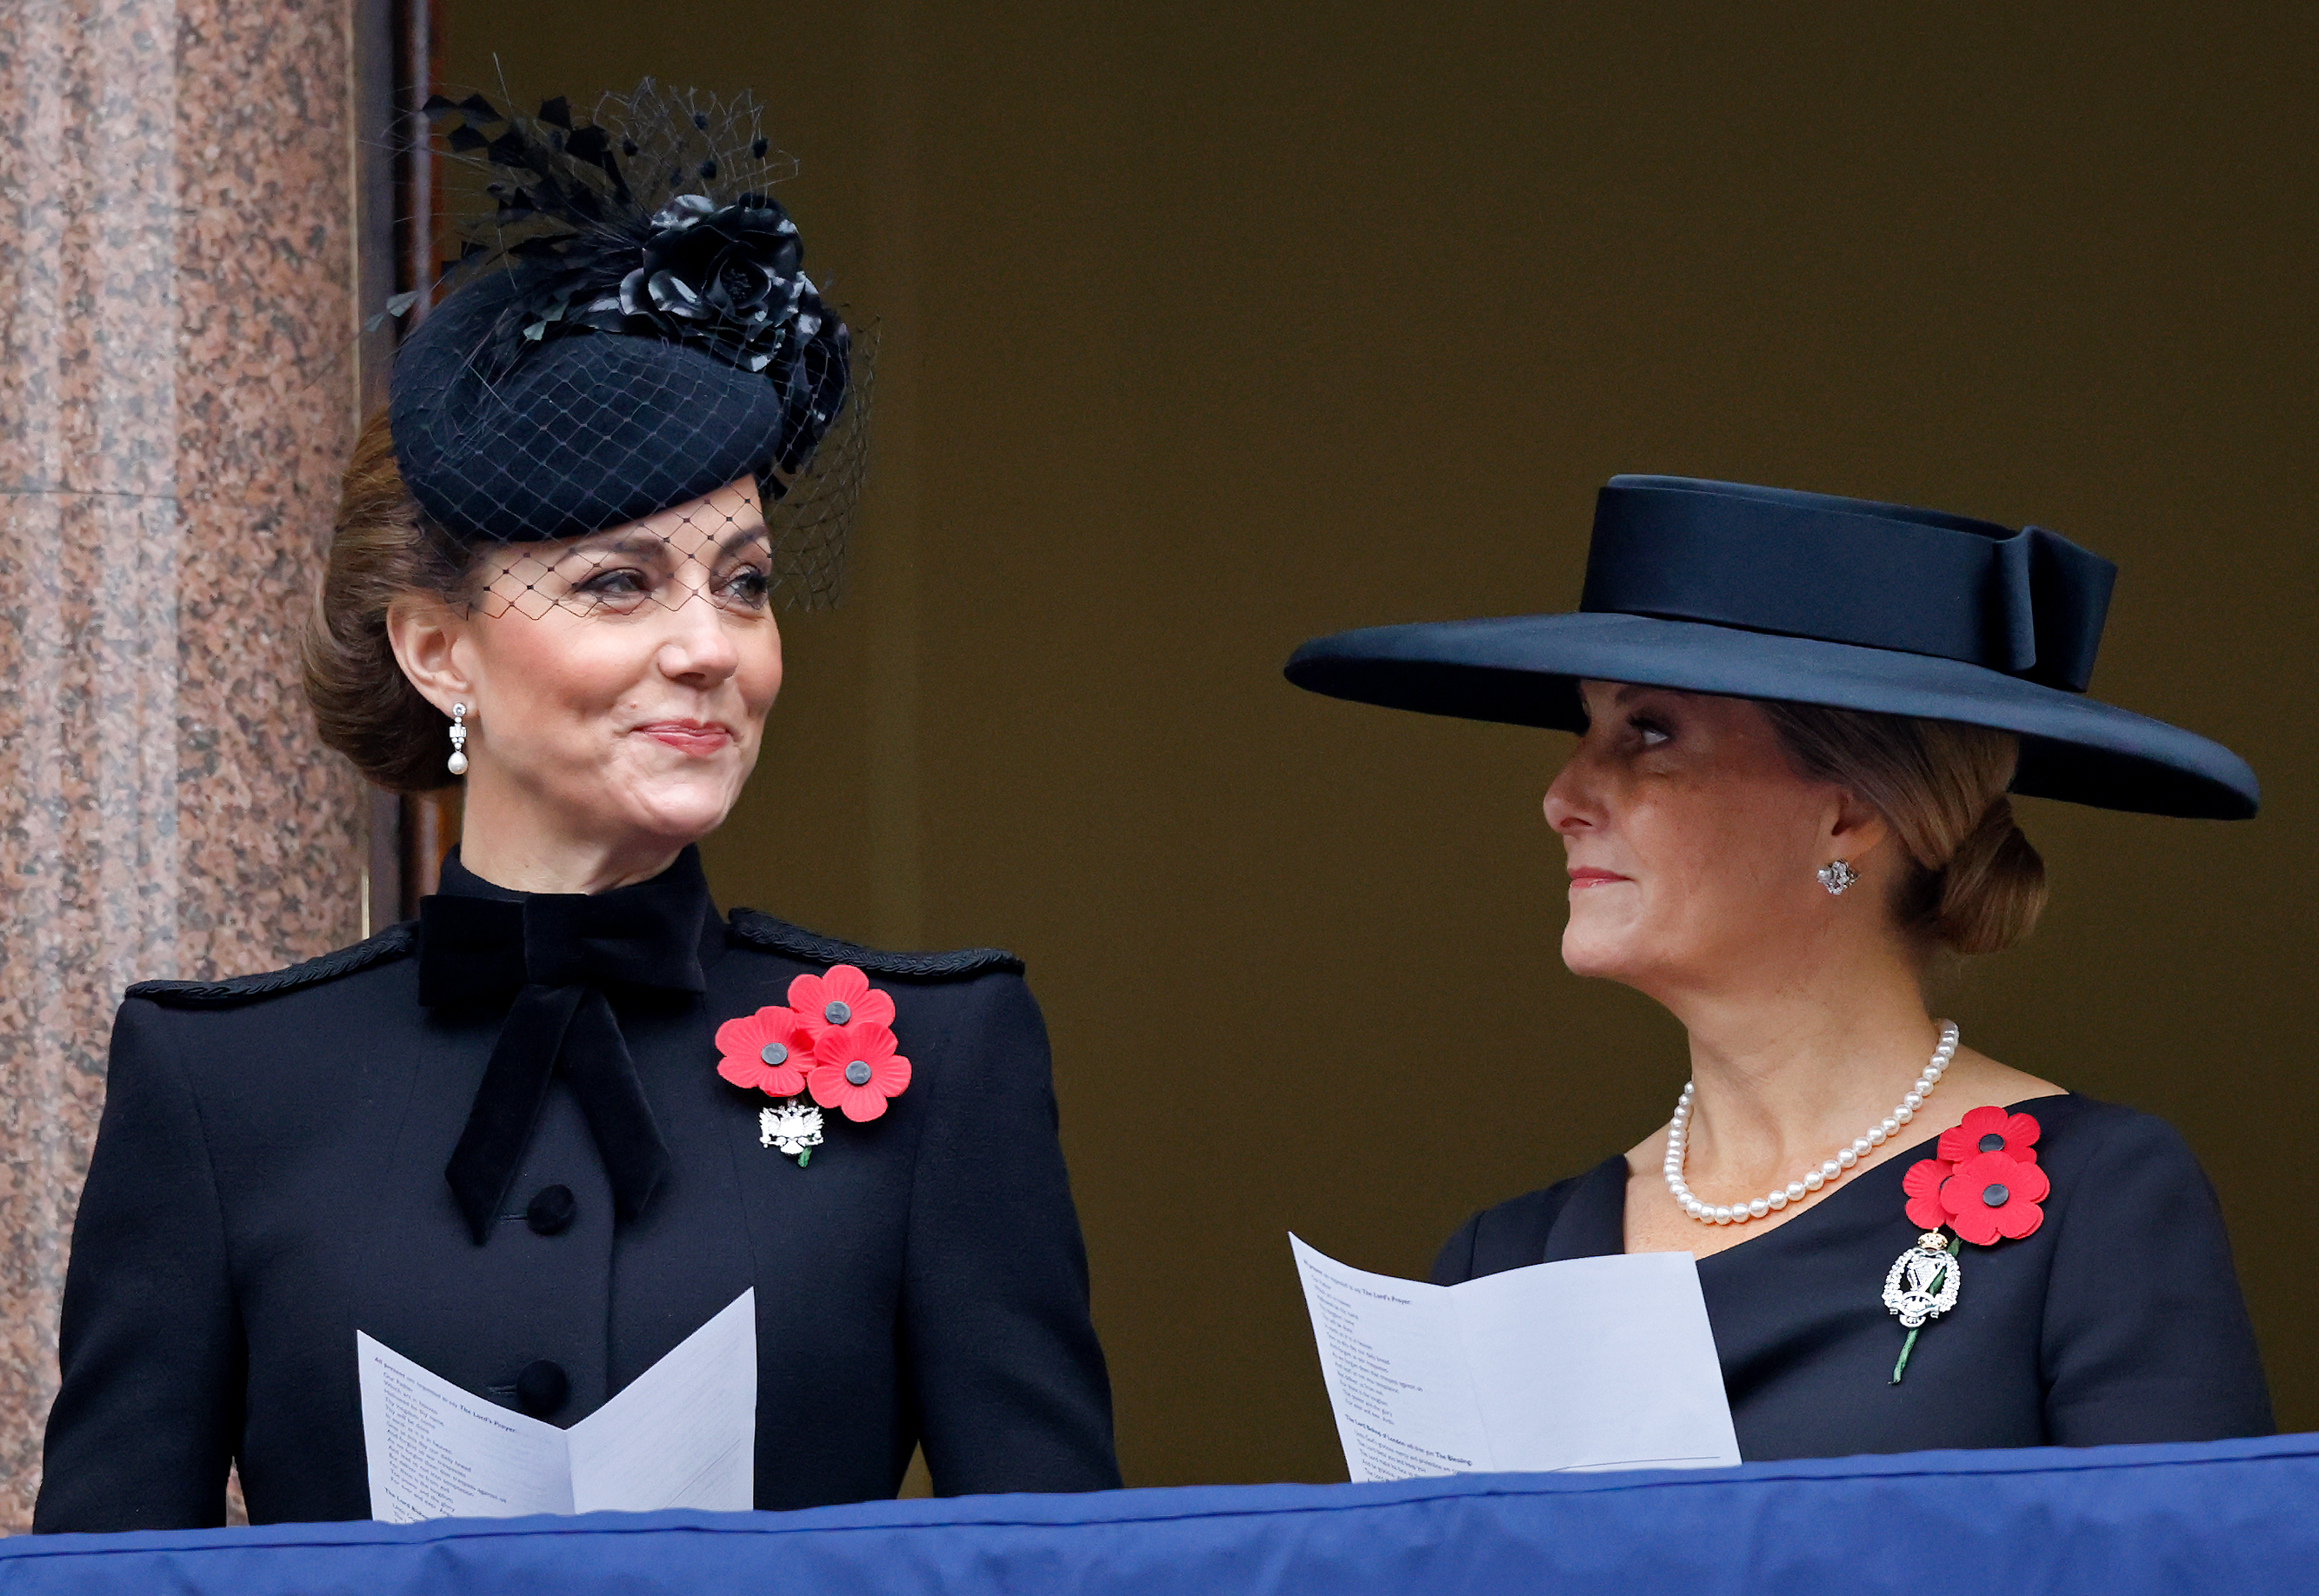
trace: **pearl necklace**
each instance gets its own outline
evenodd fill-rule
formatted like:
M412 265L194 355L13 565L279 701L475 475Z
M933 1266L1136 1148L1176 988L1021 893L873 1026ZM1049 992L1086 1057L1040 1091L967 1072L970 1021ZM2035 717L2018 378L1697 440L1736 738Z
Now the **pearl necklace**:
M1870 1150L1882 1145L1913 1119L1952 1061L1959 1041L1959 1030L1954 1022L1943 1021L1939 1043L1926 1068L1892 1113L1849 1145L1796 1181L1743 1204L1717 1205L1702 1203L1692 1195L1683 1176L1695 1081L1685 1085L1674 1113L1668 1132L1664 1170L1665 1182L1674 1198L1690 1217L1704 1224L1731 1224L1760 1220L1818 1190L1854 1167Z

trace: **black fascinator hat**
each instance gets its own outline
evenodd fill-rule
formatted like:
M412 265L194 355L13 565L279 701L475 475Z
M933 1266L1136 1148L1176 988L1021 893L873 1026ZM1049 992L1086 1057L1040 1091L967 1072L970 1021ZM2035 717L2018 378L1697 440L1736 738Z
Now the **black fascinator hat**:
M753 476L774 548L775 582L794 605L834 602L866 455L866 353L803 269L803 240L770 186L794 172L794 163L770 149L756 103L665 89L650 80L578 117L560 97L523 117L475 95L456 103L436 96L426 110L454 158L482 176L492 212L465 226L462 257L446 270L449 291L403 341L392 376L389 419L402 479L428 518L460 541L522 544L573 537L639 519Z
M2118 810L2225 820L2252 816L2260 800L2255 774L2235 753L2204 737L2085 697L2117 568L2050 530L2006 527L1942 512L1809 493L1666 476L1617 476L1601 491L1578 612L1385 627L1326 636L1301 645L1286 667L1291 682L1332 697L1441 715L1575 731L1586 726L1575 683L1589 679L1960 722L2017 734L2022 749L2013 791Z

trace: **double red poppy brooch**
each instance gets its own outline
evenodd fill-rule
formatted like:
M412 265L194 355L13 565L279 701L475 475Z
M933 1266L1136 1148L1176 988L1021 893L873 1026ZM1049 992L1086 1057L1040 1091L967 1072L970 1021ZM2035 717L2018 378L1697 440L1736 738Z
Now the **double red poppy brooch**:
M760 1111L760 1144L793 1157L803 1168L824 1141L823 1109L835 1108L856 1123L876 1120L911 1081L911 1062L898 1053L898 1041L890 1026L897 1012L891 996L871 986L861 969L840 962L820 976L799 975L789 986L787 1005L771 1005L724 1022L716 1033L720 1075L730 1083L781 1100Z
M1917 1162L1904 1174L1905 1213L1923 1230L1916 1244L1894 1261L1884 1285L1882 1302L1908 1332L1890 1382L1899 1384L1923 1324L1956 1306L1962 1284L1961 1247L1966 1242L1983 1247L2027 1237L2039 1228L2051 1182L2037 1164L2035 1146L2041 1130L2035 1117L1993 1105L1975 1107L1938 1140L1936 1158Z

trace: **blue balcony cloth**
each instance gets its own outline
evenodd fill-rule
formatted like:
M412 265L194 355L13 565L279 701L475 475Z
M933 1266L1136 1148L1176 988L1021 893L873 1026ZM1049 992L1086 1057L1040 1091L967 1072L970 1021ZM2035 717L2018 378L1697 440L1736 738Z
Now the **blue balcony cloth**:
M391 1526L360 1522L94 1536L23 1537L0 1544L0 1589L14 1596L320 1596L444 1592L569 1596L743 1591L978 1596L982 1592L1310 1596L1617 1591L1627 1596L2032 1591L2049 1596L2309 1590L2319 1575L2319 1434L2190 1445L1938 1453L1749 1465L1728 1470L1574 1475L1471 1475L1375 1485L1224 1486L880 1502L779 1513L600 1515Z

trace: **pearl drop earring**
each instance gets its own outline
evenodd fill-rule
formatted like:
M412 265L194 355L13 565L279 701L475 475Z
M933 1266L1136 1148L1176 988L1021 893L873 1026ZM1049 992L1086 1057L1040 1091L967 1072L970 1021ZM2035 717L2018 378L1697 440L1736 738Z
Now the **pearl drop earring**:
M1820 868L1817 872L1818 881L1831 896L1840 896L1858 880L1858 873L1845 860L1838 859Z
M463 702L454 705L452 724L448 729L453 749L447 762L449 772L455 776L463 776L470 767L465 746L468 734L465 723L468 709Z

